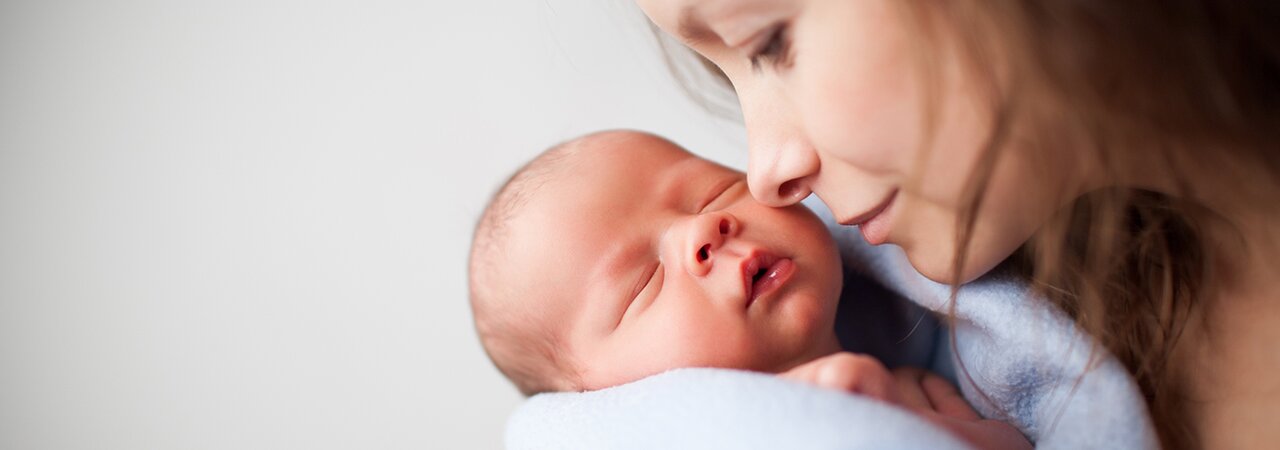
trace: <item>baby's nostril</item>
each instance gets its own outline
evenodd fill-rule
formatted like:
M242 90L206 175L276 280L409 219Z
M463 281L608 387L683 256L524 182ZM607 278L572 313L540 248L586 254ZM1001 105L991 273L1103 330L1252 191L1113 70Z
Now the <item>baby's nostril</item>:
M709 258L709 244L703 246L698 250L697 257L698 262L703 262Z
M719 233L723 235L728 234L730 230L730 225L727 219L722 219L719 223Z

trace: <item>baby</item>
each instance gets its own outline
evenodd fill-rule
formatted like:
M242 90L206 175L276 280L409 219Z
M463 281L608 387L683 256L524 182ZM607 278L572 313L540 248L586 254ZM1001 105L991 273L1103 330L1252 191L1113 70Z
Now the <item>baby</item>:
M821 220L801 205L774 209L752 199L743 174L697 157L659 137L638 132L616 131L588 135L548 150L516 173L494 198L477 225L470 261L470 284L473 312L482 344L497 367L527 396L540 392L594 390L622 384L678 367L722 367L774 373L786 378L871 397L912 410L982 447L1027 447L1027 442L1014 428L1001 422L981 420L947 380L917 369L889 371L874 358L842 352L834 324L843 275L836 245Z

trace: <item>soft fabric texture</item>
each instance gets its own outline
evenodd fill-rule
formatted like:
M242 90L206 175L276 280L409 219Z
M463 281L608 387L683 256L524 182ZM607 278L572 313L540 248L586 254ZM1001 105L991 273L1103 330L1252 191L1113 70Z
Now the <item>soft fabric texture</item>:
M969 402L985 417L1006 420L1021 430L1039 448L1054 449L1097 448L1158 449L1156 435L1140 391L1122 365L1047 301L1032 294L1024 282L998 270L960 288L954 307L954 334L958 383ZM947 315L952 287L928 280L913 269L901 249L893 246L874 247L866 244L856 228L829 225L840 246L846 269L863 273L899 294L931 310ZM824 207L815 207L829 224L834 224Z
M951 351L950 333L918 310L879 306L867 294L886 296L861 284L847 287L841 307L841 343L850 349L874 354L891 366L901 364L924 366L952 376L972 405L985 417L1005 420L1017 427L1039 448L1158 448L1157 439L1139 391L1123 367L1047 302L1030 294L1019 280L994 273L962 287L955 308L955 355ZM968 447L947 433L898 408L864 398L786 381L768 375L721 369L681 369L617 387L593 392L545 394L530 399L508 419L506 441L511 449L570 448L595 449L688 448L830 448L851 449L894 448L960 449ZM946 314L950 287L919 276L896 246L869 247L855 228L832 225L847 270L875 281L922 306ZM949 374L948 358L968 373Z
M513 450L538 449L846 449L854 450L905 449L969 449L961 441L901 409L872 400L786 381L770 375L722 369L679 369L624 385L588 393L560 393L536 395L519 408L507 422L506 447Z

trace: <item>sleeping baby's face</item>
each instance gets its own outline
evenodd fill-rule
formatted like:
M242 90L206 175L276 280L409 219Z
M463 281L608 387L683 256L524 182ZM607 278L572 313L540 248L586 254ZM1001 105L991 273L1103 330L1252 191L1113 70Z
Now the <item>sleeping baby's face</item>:
M724 367L777 372L839 349L832 329L841 280L838 252L824 225L802 205L778 210L756 202L749 195L743 174L692 155L663 139L641 133L615 132L587 137L569 157L566 175L554 177L530 196L508 233L514 244L507 253L511 284L529 304L524 310L556 336L560 349L577 368L584 390L614 386L677 367Z

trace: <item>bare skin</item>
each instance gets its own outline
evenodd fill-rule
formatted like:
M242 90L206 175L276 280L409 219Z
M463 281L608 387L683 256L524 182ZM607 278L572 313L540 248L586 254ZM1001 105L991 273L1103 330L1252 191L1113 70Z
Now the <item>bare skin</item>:
M1193 417L1200 432L1204 448L1270 448L1280 441L1280 416L1276 415L1276 405L1280 403L1280 353L1274 345L1280 340L1280 303L1277 294L1280 266L1275 263L1280 254L1272 245L1245 245L1233 231L1210 228L1218 238L1216 261L1223 276L1216 296L1189 326L1173 367L1185 368L1182 373L1188 382L1193 409L1198 412ZM1280 243L1280 235L1274 231L1274 222L1255 218L1239 229L1248 243Z

